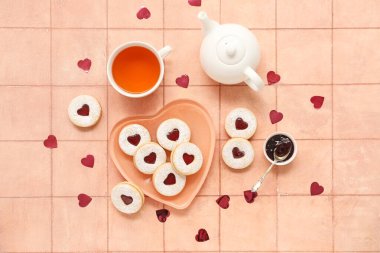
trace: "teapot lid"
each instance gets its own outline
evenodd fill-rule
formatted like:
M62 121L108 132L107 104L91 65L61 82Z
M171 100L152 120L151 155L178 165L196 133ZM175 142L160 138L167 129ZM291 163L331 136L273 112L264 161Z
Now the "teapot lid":
M223 37L217 42L217 55L220 61L224 63L224 64L231 65L237 64L242 61L245 55L246 51L246 49L244 43L241 38L240 38L236 35L227 35Z

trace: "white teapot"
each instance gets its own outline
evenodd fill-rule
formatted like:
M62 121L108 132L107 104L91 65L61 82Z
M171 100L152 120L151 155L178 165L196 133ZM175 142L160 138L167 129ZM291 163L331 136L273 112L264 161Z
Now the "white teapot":
M209 19L206 13L202 11L197 15L203 24L203 32L204 38L200 50L200 59L203 70L213 79L218 82L224 84L235 84L245 81L252 89L257 91L261 89L264 85L263 81L255 71L260 59L260 50L258 42L253 33L243 26L235 24L225 24L221 25L214 21Z

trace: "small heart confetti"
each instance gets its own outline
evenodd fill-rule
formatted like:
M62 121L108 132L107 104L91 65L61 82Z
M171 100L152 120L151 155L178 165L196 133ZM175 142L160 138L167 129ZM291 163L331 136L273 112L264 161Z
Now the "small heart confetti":
M79 194L77 198L78 198L80 208L81 207L86 207L92 200L93 199L89 196L85 194L81 193L82 194Z
M251 190L248 190L244 191L244 197L247 203L253 203L256 197L258 196L257 192L252 192Z
M223 195L219 197L216 201L216 202L221 208L226 209L230 206L229 205L230 197L227 195Z
M55 136L53 135L49 135L47 139L45 139L43 143L45 147L53 149L51 148L57 148L57 140Z
M270 120L272 124L274 124L280 122L283 118L283 114L280 112L275 111L277 110L272 110L269 115L270 116Z
M148 8L144 7L141 7L139 11L138 11L136 15L138 19L146 19L150 18L151 14Z
M267 77L268 85L271 85L276 83L280 81L281 78L280 75L276 74L274 71L270 71L267 73Z
M91 60L87 58L84 58L86 59L80 60L78 61L77 66L87 73L88 73L91 67Z
M189 5L194 6L201 6L202 1L200 0L188 0Z
M180 77L176 78L176 84L181 87L186 88L188 88L189 82L189 76L187 75L183 75Z
M87 167L93 168L94 164L94 156L92 155L87 155L86 157L81 159L81 164Z
M208 240L209 240L209 236L206 230L202 228L203 229L199 229L198 232L195 237L196 241L200 242L204 242Z
M313 182L310 187L310 192L311 196L318 195L322 194L324 191L324 187L320 185L318 184L320 183L314 182Z
M166 209L159 209L161 210L156 210L156 215L159 221L163 223L166 222L167 219L170 215L170 211Z
M324 101L324 97L322 96L315 96L311 97L310 101L314 106L315 109L320 109L322 106Z

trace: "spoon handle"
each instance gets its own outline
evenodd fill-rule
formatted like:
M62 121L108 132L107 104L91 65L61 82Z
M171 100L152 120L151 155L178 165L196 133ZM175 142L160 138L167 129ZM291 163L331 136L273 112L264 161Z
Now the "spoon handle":
M277 162L273 162L268 168L265 172L255 184L252 188L252 192L257 192L258 190L261 186L264 180L268 173L269 173L276 163Z

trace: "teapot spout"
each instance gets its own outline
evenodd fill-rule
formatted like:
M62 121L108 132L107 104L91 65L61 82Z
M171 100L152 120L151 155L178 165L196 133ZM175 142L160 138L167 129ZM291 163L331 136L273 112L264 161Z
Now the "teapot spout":
M202 23L203 27L202 32L203 30L203 35L206 36L215 28L219 25L216 21L212 20L209 19L206 13L207 12L202 11L198 13L198 18Z

